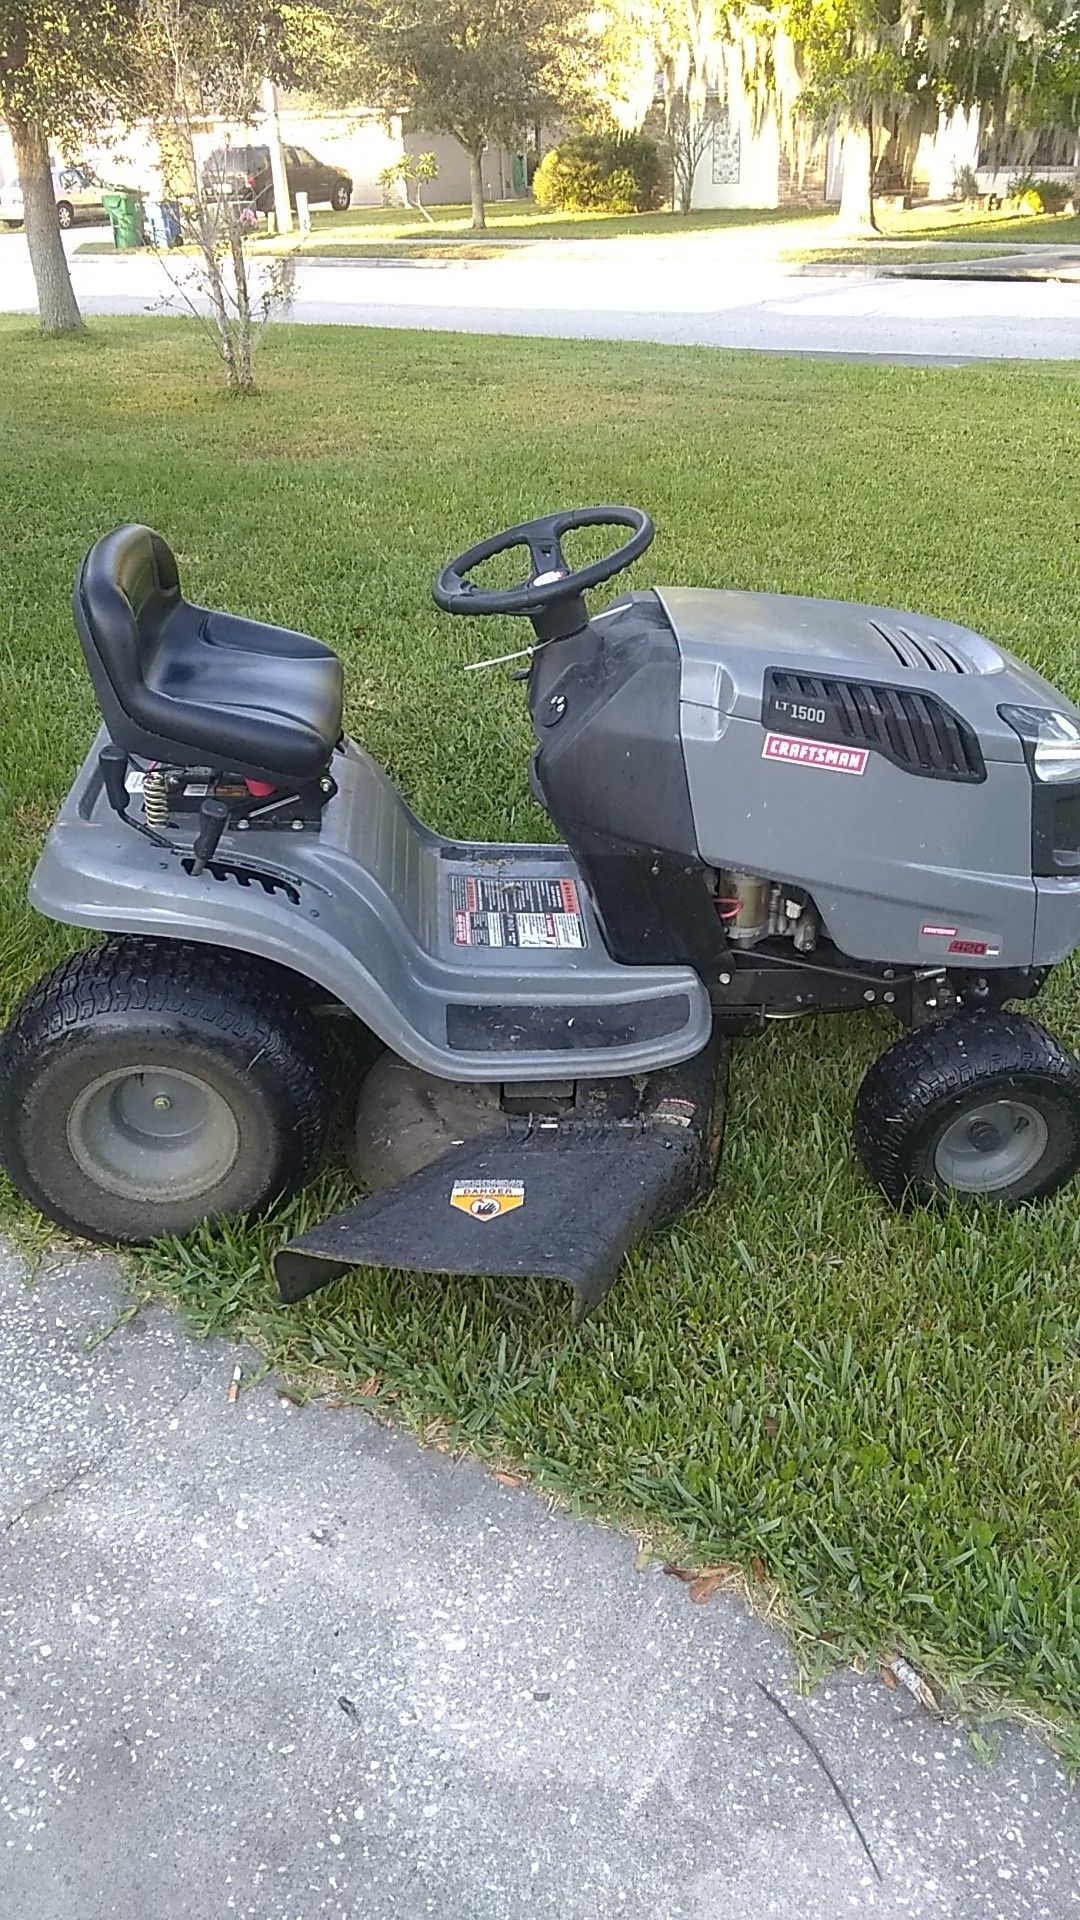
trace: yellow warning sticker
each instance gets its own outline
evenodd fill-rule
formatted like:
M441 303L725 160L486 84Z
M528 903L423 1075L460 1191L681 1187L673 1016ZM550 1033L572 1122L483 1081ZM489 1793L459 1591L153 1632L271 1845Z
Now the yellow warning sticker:
M479 1222L487 1222L523 1206L525 1193L524 1181L465 1180L453 1183L449 1203Z

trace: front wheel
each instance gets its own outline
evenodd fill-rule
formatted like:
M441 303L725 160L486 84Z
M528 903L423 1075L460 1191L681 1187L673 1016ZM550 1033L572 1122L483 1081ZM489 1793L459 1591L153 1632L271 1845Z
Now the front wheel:
M332 191L331 200L332 209L341 213L349 208L351 201L351 189L343 182L336 185Z
M57 216L60 227L66 231L74 225L74 209L71 203L62 200L57 203Z
M859 1090L855 1111L855 1143L870 1177L893 1205L939 1203L949 1197L968 1203L985 1198L1009 1208L1049 1196L1074 1176L1080 1164L1080 1062L1033 1020L1008 1013L971 1013L904 1035L870 1067Z
M143 1242L164 1234L184 1234L208 1217L250 1214L305 1180L322 1150L328 1119L328 1072L303 1003L281 976L245 956L179 942L114 939L66 960L32 989L0 1041L0 1159L20 1192L40 1211L68 1230L101 1242Z

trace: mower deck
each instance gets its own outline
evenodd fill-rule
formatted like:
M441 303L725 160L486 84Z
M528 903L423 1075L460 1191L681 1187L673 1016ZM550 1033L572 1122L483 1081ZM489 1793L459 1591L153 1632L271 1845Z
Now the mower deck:
M581 1320L609 1290L630 1247L648 1230L665 1224L713 1186L721 1147L730 1043L717 1034L693 1060L641 1080L581 1083L569 1110L551 1118L499 1113L490 1132L456 1145L419 1170L308 1231L273 1256L281 1299L297 1301L358 1264L430 1273L558 1278L573 1287L575 1318Z
M320 832L260 828L227 834L204 873L190 872L190 831L168 852L118 819L108 804L97 762L104 732L87 758L52 828L31 884L30 897L38 911L61 922L114 932L186 939L260 955L318 983L367 1024L388 1047L412 1064L450 1080L502 1081L511 1055L516 1082L647 1073L691 1057L705 1047L712 1026L708 994L690 967L623 965L611 959L572 858L565 847L480 845L443 839L423 826L371 758L350 743L334 755L331 770L337 791L324 808Z

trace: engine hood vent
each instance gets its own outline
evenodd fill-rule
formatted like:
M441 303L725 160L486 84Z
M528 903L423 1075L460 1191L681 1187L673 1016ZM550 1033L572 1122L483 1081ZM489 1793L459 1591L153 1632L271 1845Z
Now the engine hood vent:
M912 625L891 624L879 617L872 617L868 623L881 638L899 663L905 668L919 672L942 672L952 674L966 674L976 670L956 645L948 647L926 630L920 631Z
M985 676L1003 671L1003 655L982 636L948 621L875 605L840 603L805 597L710 589L662 588L656 591L683 650L712 648L737 676L740 661L754 657L779 665L787 660L809 670L846 671L876 679L902 675Z

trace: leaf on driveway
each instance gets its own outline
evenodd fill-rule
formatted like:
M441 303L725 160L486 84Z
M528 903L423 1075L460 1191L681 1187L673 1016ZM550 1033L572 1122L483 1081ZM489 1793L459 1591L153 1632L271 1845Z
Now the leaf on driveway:
M491 1476L502 1486L513 1488L518 1488L524 1484L521 1476L495 1469Z
M721 1568L702 1573L691 1582L689 1588L689 1598L696 1604L703 1604L709 1601L718 1590L726 1583L729 1569Z
M684 1568L670 1562L663 1565L663 1572L688 1585L690 1599L696 1604L704 1604L721 1588L728 1584L735 1570L726 1565L693 1569Z

